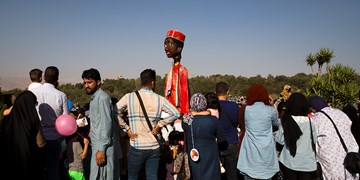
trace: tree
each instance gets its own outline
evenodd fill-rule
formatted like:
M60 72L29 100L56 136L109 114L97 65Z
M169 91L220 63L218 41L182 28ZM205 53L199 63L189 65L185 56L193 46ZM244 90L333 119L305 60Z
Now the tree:
M309 54L306 58L305 60L308 66L309 64L310 67L313 75L314 74L315 74L313 67L313 66L316 62L315 55L314 57L313 53L309 53Z
M312 95L316 95L320 96L332 104L333 107L340 109L349 104L351 104L356 101L359 91L359 87L358 76L354 69L347 66L344 66L340 64L336 64L335 66L329 68L329 73L325 75L320 78L313 76L310 80L310 85L307 89L304 94L308 95L308 96Z
M285 84L290 84L292 88L302 87L300 89L305 89L310 84L304 83L309 81L309 76L303 73L299 73L292 77L288 77L283 75L274 76L269 74L265 79L259 75L252 77L237 76L216 74L208 76L197 76L189 79L190 95L196 92L205 93L212 91L214 93L216 83L223 81L228 83L230 87L230 92L233 97L246 96L249 87L255 83L261 83L265 85L269 93L274 97L278 95L282 90ZM111 97L119 99L125 95L125 94L141 88L140 78L134 79L116 78L118 79L104 79L101 88L111 96ZM90 102L92 97L85 93L83 83L77 83L75 84L61 84L57 87L66 94L68 95L72 102L78 102L82 106ZM161 95L164 95L165 76L156 76L156 85L155 92ZM20 92L24 89L12 89L14 90L5 91L4 93L18 94ZM357 76L357 82L360 82L360 76Z
M315 59L318 64L318 69L317 76L311 76L309 81L308 86L304 92L305 96L317 95L322 97L325 99L335 107L341 109L346 105L355 102L356 99L359 92L359 76L352 68L338 64L333 67L329 66L331 61L335 56L333 51L328 48L322 48L316 53L315 58L311 53L307 56L306 60L307 64L311 66L314 60ZM325 62L326 66L326 70L327 74L323 78L322 73L322 67Z
M335 57L333 51L328 48L321 48L317 53L315 58L318 64L318 77L319 79L322 75L322 67L325 62L326 64L326 69L328 74L330 74L329 68L330 70L330 64L331 60Z

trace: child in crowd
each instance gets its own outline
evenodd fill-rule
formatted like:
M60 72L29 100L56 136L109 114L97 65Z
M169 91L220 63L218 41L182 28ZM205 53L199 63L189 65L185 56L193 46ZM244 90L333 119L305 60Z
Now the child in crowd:
M80 134L82 128L78 128L78 132L77 132L72 135L68 137L67 150L66 148L68 161L69 168L68 172L70 179L75 180L85 180L84 170L84 166L83 161L87 154L89 143L89 139Z
M171 131L168 137L168 148L166 160L166 169L167 171L166 180L170 180L187 179L186 176L186 171L190 171L189 169L188 158L185 147L182 143L179 143L184 141L184 132L180 132L175 130ZM188 173L188 177L190 176Z

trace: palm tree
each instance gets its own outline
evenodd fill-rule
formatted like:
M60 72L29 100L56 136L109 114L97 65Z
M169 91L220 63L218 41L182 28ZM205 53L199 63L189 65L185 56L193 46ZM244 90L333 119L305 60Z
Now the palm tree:
M316 77L311 77L309 81L309 87L305 90L305 94L309 96L310 95L317 95L322 97L328 101L331 102L333 107L340 109L342 109L345 105L354 103L356 101L360 87L358 86L359 82L357 78L359 77L355 70L350 67L339 64L330 67L331 75L324 76L319 79Z
M311 66L312 74L315 74L313 67L313 66L316 62L316 60L313 54L311 52L306 58L305 60L308 66L309 64L310 68Z
M334 52L328 48L322 48L317 52L316 56L316 60L318 63L319 68L318 71L318 78L322 77L321 76L322 67L325 62L326 64L326 69L328 74L330 74L330 62L335 56L334 57Z

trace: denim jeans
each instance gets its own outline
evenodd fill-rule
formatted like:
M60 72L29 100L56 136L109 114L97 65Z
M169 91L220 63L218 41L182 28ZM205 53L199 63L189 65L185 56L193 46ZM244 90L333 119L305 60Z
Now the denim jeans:
M225 173L226 177L227 180L234 180L238 179L237 164L238 157L237 152L237 144L229 144L227 149L223 151L220 151L220 156L221 162L222 162L225 169Z
M160 149L141 150L130 147L128 158L128 180L137 180L139 175L139 173L143 165L145 164L145 168L146 178L148 180L157 180L158 178L158 172L160 157Z
M259 179L255 179L249 176L245 175L244 176L244 180L257 180ZM271 178L269 179L263 179L266 180L271 180Z

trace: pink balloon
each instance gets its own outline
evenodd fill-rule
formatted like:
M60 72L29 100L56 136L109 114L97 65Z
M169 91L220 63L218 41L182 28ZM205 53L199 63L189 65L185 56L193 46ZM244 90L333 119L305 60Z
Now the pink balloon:
M68 136L71 135L76 132L77 128L77 124L75 118L70 115L66 114L63 114L57 118L55 123L55 127L58 133L64 136Z

